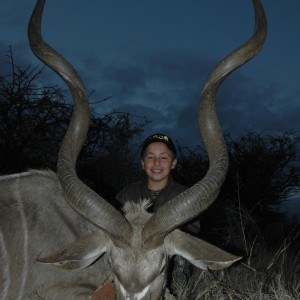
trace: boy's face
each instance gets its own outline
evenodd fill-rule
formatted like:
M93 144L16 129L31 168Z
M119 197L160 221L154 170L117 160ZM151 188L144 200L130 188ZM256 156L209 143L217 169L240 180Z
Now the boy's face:
M168 184L167 183L169 176L171 170L175 168L177 160L174 156L174 154L164 143L160 142L154 142L149 144L145 150L143 156L141 163L144 170L148 178L148 182L151 181L154 183L157 182Z

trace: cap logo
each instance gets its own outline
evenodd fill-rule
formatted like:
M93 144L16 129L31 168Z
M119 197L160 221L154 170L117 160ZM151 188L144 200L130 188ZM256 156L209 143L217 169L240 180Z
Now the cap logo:
M152 134L151 139L157 139L164 140L169 143L170 141L169 142L169 137L165 135L159 135L155 134L157 135L153 135Z

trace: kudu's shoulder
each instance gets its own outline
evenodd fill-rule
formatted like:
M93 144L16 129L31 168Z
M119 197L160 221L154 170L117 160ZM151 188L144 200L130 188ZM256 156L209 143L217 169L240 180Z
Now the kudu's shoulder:
M6 175L4 175L0 176L0 183L5 182L20 180L40 179L49 179L53 181L58 182L58 180L57 176L55 172L51 170L41 170L31 169L25 172L17 173Z
M64 195L62 189L56 174L52 171L42 170L29 170L31 171L9 175L0 176L0 188L1 192L0 197L0 203L1 207L6 207L6 209L15 206L33 205L38 207L54 205L57 203L62 202L65 206Z
M37 188L41 188L40 184L49 188L54 186L57 190L61 190L61 186L56 173L50 170L28 170L30 171L8 175L0 176L0 186L6 190L11 190L11 189L15 190L19 187L29 187L34 189Z

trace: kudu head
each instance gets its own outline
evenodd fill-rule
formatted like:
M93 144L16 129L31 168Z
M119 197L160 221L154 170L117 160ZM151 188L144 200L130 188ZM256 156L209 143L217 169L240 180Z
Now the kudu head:
M265 15L260 0L253 0L256 17L256 24L253 36L244 44L222 60L214 69L205 83L201 93L198 111L199 125L209 157L209 169L205 177L193 186L168 202L152 215L146 211L147 203L136 205L129 203L124 206L125 216L84 184L78 177L75 169L76 161L87 134L89 123L89 109L87 92L79 76L69 63L58 53L43 41L40 31L41 18L45 0L38 0L30 21L28 30L30 43L32 50L36 56L58 74L65 81L71 92L74 103L72 117L61 147L58 158L57 172L69 205L85 218L98 227L98 231L70 244L64 249L46 258L37 260L44 263L51 263L63 268L81 268L86 267L92 263L105 252L108 253L119 299L134 297L138 299L160 299L165 283L165 268L168 257L176 254L182 256L199 268L223 269L240 258L223 251L201 240L174 229L192 219L208 208L217 196L226 176L228 165L228 156L226 147L215 109L215 99L217 91L224 79L233 71L256 55L262 47L266 36L267 27Z

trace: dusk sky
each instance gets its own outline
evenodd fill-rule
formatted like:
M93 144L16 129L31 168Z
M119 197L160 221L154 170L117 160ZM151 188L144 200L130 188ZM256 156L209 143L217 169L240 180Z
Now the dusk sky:
M84 81L89 92L95 91L90 100L94 102L112 95L111 100L97 107L98 112L125 111L152 121L146 128L146 134L155 131L162 131L169 134L182 145L196 145L200 138L197 122L196 112L200 91L206 77L217 62L251 36L255 24L251 0L199 0L181 1L177 0L151 1L138 0L122 1L111 0L101 1L48 0L45 7L42 29L44 39L67 58L75 67ZM300 0L262 0L267 15L269 30L265 46L260 54L229 77L220 90L217 105L223 129L234 134L241 134L253 130L271 134L300 129L299 117L300 73ZM5 55L9 45L13 46L16 63L21 65L40 64L30 51L27 39L27 24L32 10L35 4L35 0L3 0L0 14L1 30L0 41L1 69L6 60ZM48 70L44 73L49 75L55 82L63 87L63 83Z
M95 102L112 95L110 100L96 107L100 114L115 111L128 112L135 116L134 121L142 121L143 116L152 121L146 128L144 137L153 132L160 131L171 135L180 145L193 147L199 143L200 137L197 121L197 109L199 94L206 78L217 62L234 49L238 47L252 35L254 26L254 15L251 0L154 0L150 1L142 0L121 1L117 0L89 0L85 1L67 0L47 0L42 25L42 32L45 40L71 62L82 78L89 92L94 91L90 101ZM268 134L277 134L292 130L300 131L299 113L300 77L300 0L262 0L268 20L268 35L264 48L257 56L229 77L222 86L218 94L217 106L222 128L236 136L252 131ZM8 67L6 53L10 44L13 48L15 62L20 65L41 65L29 49L27 37L27 24L36 0L2 0L0 15L0 65L1 71ZM46 70L44 80L63 86L62 81L50 71Z

